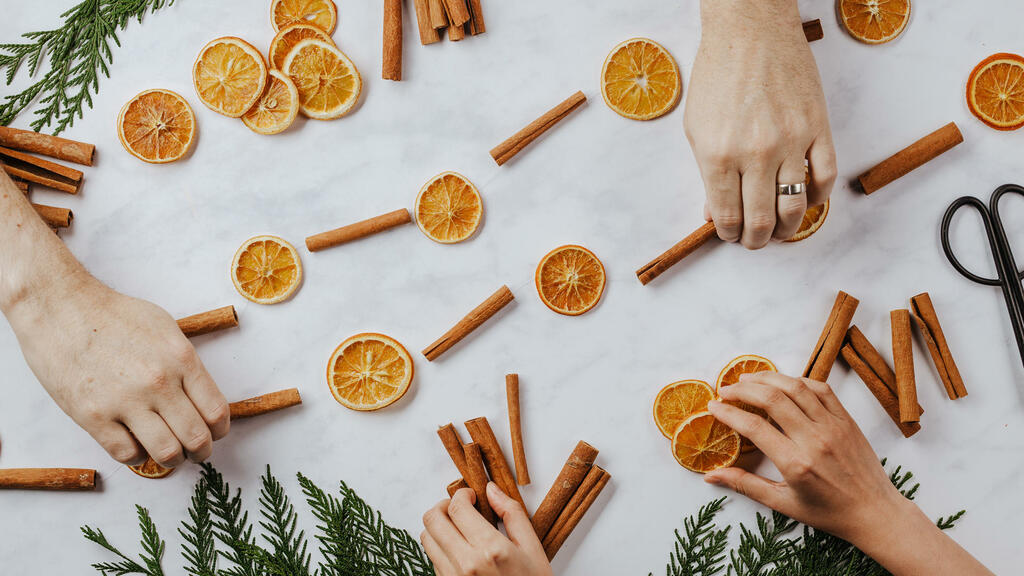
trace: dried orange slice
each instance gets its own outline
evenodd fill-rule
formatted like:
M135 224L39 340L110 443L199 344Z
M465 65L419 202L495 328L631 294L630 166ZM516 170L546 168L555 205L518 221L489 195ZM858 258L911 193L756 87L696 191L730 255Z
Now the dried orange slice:
M855 39L868 44L879 44L891 41L900 35L906 27L910 17L911 9L910 0L839 0L837 6L842 24Z
M165 468L156 462L152 458L148 458L143 464L132 466L128 466L134 473L145 478L156 479L167 477L174 472L177 468Z
M353 410L370 411L381 409L400 399L408 390L414 374L413 361L406 349L397 341L385 335L373 333L362 333L351 337L340 344L331 356L327 369L327 379L332 395L342 405Z
M241 117L255 104L262 94L267 80L267 68L261 53L250 44L239 38L231 37L214 39L202 48L194 64L193 79L197 94L206 106L219 113L229 117Z
M242 118L245 125L255 132L266 135L276 134L285 130L295 121L299 108L299 94L294 84L288 77L278 70L271 70L266 87L260 99Z
M271 19L275 32L279 31L293 24L308 24L313 25L330 34L334 32L337 22L337 8L333 1L329 0L273 0L271 7Z
M293 24L280 30L270 44L269 55L269 62L272 68L281 69L288 53L299 41L310 38L318 39L333 45L333 39L326 33L316 26L309 24Z
M422 187L417 197L415 205L416 222L423 233L429 238L439 243L450 244L466 240L474 234L480 223L483 209L480 195L476 187L466 178L460 174L448 171L435 176Z
M556 248L544 256L537 268L535 275L535 283L540 298L548 308L561 314L575 316L583 314L597 305L603 293L606 279L604 267L600 260L589 249L576 245L567 245Z
M717 420L708 411L702 411L691 416L676 429L672 438L672 452L678 462L684 467L694 472L705 473L717 469L732 466L736 461L740 453L740 436L733 430Z
M294 82L299 92L301 110L307 117L323 120L341 117L352 109L360 96L362 86L361 77L357 69L348 57L332 44L313 38L300 40L289 52L285 59L282 69Z
M972 71L968 80L966 94L968 106L972 113L989 127L1004 131L1015 130L1024 126L1024 59L1019 54L999 53L988 57L977 65Z
M707 405L714 397L714 392L708 383L698 380L683 380L668 385L661 389L655 398L653 411L655 423L664 436L671 439L677 427L695 413L707 411Z
M125 104L120 111L117 124L119 139L126 150L139 159L151 163L168 163L179 159L187 153L193 142L196 123L193 111L185 99L175 92L161 89L153 89L141 92Z
M634 120L650 120L661 116L672 110L679 101L682 90L679 71L675 61L669 52L656 42L645 38L634 38L621 43L615 47L605 60L601 75L602 94L607 105L618 114Z
M737 383L742 374L763 372L768 371L777 372L775 365L769 360L763 357L755 355L742 355L730 361L721 371L716 382L716 395L718 395L723 387ZM731 401L730 404L768 419L767 413L761 409L742 402ZM756 446L748 439L742 438L742 451L745 453L756 450Z
M239 248L234 257L231 269L233 283L237 291L248 300L261 304L275 304L288 298L297 290L302 278L302 268L298 253L292 245L279 237L271 236L258 236L248 240Z
M825 221L829 210L829 199L823 205L813 206L807 209L803 217L799 228L796 234L790 238L785 242L795 242L806 239L818 231Z

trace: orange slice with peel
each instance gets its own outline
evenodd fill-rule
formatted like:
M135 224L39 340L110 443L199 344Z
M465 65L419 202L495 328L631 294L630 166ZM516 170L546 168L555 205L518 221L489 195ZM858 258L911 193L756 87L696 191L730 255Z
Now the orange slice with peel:
M173 91L160 89L142 91L125 104L120 111L117 123L119 139L126 150L139 159L151 163L168 163L178 160L186 154L193 143L196 124L194 113L185 99Z
M333 33L337 24L337 8L332 0L273 0L270 7L273 29L277 32L293 24L307 24L315 26L329 34Z
M565 245L557 248L546 254L539 264L535 274L535 283L539 296L546 306L557 313L573 316L578 316L594 308L602 297L606 279L605 271L603 265L593 252L581 246L575 245Z
M682 90L680 75L677 64L669 52L659 44L646 38L634 38L618 44L607 57L602 68L601 78L602 94L607 105L618 114L634 120L650 120L661 116L672 110L679 101Z
M806 210L798 230L795 235L784 241L789 242L795 242L803 240L809 237L819 230L824 223L828 214L830 200L826 200L824 204L810 207Z
M373 411L386 407L401 398L409 389L414 373L413 361L405 347L395 340L382 334L362 333L349 338L339 345L331 356L327 369L327 380L332 394L339 403L348 408L360 411Z
M288 77L278 70L271 70L262 96L252 108L241 117L244 124L255 132L266 135L277 134L285 130L294 122L299 110L299 94L294 84Z
M295 84L299 92L301 111L310 118L322 120L334 119L345 115L355 106L361 93L362 85L361 77L356 67L348 57L332 44L315 38L308 38L298 42L288 53L283 64L282 69Z
M738 383L741 375L768 371L777 372L775 365L769 360L763 357L755 355L742 355L730 361L721 371L716 382L716 395L720 395L721 388ZM731 401L727 403L769 420L767 413L761 409L742 402ZM756 446L746 438L742 438L742 452L745 453L756 450Z
M223 37L212 41L202 48L194 64L193 71L194 86L201 101L212 110L229 117L241 117L258 101L264 90L267 79L267 68L261 53L249 43L237 37Z
M471 237L479 227L483 209L481 197L476 187L466 178L459 173L448 171L435 176L422 187L416 199L415 208L416 222L422 232L430 239L443 244L450 244L463 241Z
M716 469L732 466L738 459L740 452L740 436L733 430L717 420L708 411L702 411L691 416L676 428L672 438L672 451L675 458L684 467L697 473L706 473Z
M653 410L654 420L659 429L665 437L672 439L675 430L694 413L707 411L707 404L715 397L714 390L706 382L699 380L684 380L669 384L660 390L655 399Z
M1015 130L1024 126L1024 58L1017 54L999 53L988 57L977 65L971 73L967 83L966 95L968 107L973 114L988 126L1003 131Z
M258 236L248 240L239 248L234 257L231 268L232 280L237 291L248 300L261 304L275 304L288 298L297 290L302 278L302 268L298 253L291 244L276 236Z
M281 69L287 55L294 46L303 39L313 38L334 45L333 39L319 27L309 24L300 23L291 25L281 29L271 42L268 55L270 66L275 69Z
M840 20L844 27L855 39L868 44L879 44L888 42L899 36L905 29L909 21L911 10L911 0L839 0L837 4Z
M166 468L162 466L150 457L143 464L132 466L128 466L134 473L145 478L156 479L167 477L174 472L177 468Z

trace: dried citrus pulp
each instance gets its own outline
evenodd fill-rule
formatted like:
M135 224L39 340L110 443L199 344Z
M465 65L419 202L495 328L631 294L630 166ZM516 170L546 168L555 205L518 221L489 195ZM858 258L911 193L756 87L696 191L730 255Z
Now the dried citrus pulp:
M280 30L270 44L269 55L269 63L272 68L281 69L288 53L297 43L304 39L313 38L321 40L333 45L333 39L321 29L309 24L293 24Z
M970 75L967 85L966 96L968 105L972 113L987 125L998 130L1015 130L1024 125L1024 59L1019 54L999 53L986 58L975 67Z
M267 68L261 53L246 41L233 37L217 38L204 46L194 64L193 73L194 84L199 98L212 110L229 117L241 117L257 102L263 93L267 78Z
M415 203L415 212L417 225L425 235L436 242L448 244L460 242L469 238L476 232L481 220L483 207L481 198L477 189L467 178L455 172L444 172L434 177L421 188Z
M736 462L740 453L740 436L732 429L718 421L707 410L692 415L676 428L672 438L672 452L678 462L684 467L695 472L704 473L721 468L731 466Z
M315 38L308 38L298 42L288 53L283 64L282 69L296 85L300 98L301 111L310 118L325 120L341 117L350 111L358 100L362 86L361 77L357 69L348 57L332 44Z
M327 381L334 398L342 405L353 410L370 411L381 409L400 399L408 390L413 377L414 369L412 360L408 352L399 342L385 335L373 333L364 333L350 337L339 345L330 358L327 369Z
M605 101L610 108L624 117L636 120L650 120L666 114L678 103L682 89L679 70L672 56L659 43L643 38L634 38L617 45L605 60L601 75L602 93Z
M178 94L168 90L154 89L141 92L124 105L119 114L117 125L119 138L122 144L131 154L144 161L152 163L166 163L175 161L184 156L192 145L196 124L193 112L188 103Z
M156 462L152 458L148 458L143 464L128 467L136 474L146 478L155 479L164 478L174 472L177 468L165 468Z
M903 32L910 18L911 8L910 0L839 0L837 5L841 22L846 29L855 39L868 44L880 44L893 40Z
M299 286L302 278L302 268L298 253L292 245L280 238L273 236L258 236L248 240L239 248L234 257L231 268L232 279L235 287L240 294L251 301L262 304L272 304L280 302L291 296Z
M698 380L683 380L665 386L655 398L653 412L655 423L664 436L671 439L676 429L686 420L695 413L707 411L707 405L715 396L713 389L705 382Z
M280 133L289 127L296 118L299 108L299 95L294 83L286 76L278 70L271 70L265 89L261 97L251 109L243 115L242 120L248 128L258 133L268 135Z
M273 0L271 7L271 19L275 32L294 24L309 24L317 27L329 34L333 33L337 23L337 7L331 0Z
M606 278L603 264L591 251L579 245L567 245L556 248L543 257L537 268L535 275L535 282L538 293L544 304L552 310L561 314L576 316L591 310L599 301L603 293Z
M720 395L721 388L737 383L741 374L755 373L768 371L777 372L775 365L767 359L756 355L744 355L733 359L722 369L716 382L716 395ZM729 403L749 412L768 418L767 414L762 410L744 403L734 401ZM756 449L753 443L743 437L742 450L745 453Z
M824 204L816 206L809 207L806 211L803 217L797 233L785 242L796 242L807 238L817 232L824 223L828 214L829 208L829 199Z

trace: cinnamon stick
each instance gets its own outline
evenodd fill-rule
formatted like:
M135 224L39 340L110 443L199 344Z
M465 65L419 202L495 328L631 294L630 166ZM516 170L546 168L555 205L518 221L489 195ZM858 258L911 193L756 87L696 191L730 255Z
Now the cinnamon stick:
M447 28L449 40L455 42L463 40L465 38L466 34L464 26L451 25Z
M963 380L951 353L929 294L925 292L914 296L911 300L915 320L925 341L937 371L950 399L960 399L968 394Z
M471 19L469 23L470 29L470 33L475 36L486 32L486 28L482 9L481 0L469 0L469 7L471 15Z
M428 0L428 7L431 26L436 30L445 29L448 25L447 16L443 4L443 0Z
M535 512L532 520L535 531L542 542L549 533L556 520L590 471L598 454L598 450L584 441L579 441L560 471L554 482Z
M506 374L506 393L512 445L513 457L518 485L523 486L529 485L531 481L526 460L522 433L520 407L519 380L518 374Z
M463 478L460 478L452 482L447 485L446 490L450 498L454 496L457 491L463 488L468 488L469 486Z
M382 79L400 81L402 78L402 46L403 42L402 29L402 0L384 0L383 24Z
M420 41L422 45L427 45L440 41L440 37L437 31L432 25L430 15L429 0L413 0L413 4L416 16L417 25Z
M918 422L909 423L901 423L899 411L899 399L894 392L857 352L851 344L846 344L841 351L842 356L847 363L861 379L885 411L900 430L904 437L908 438L917 433L922 428Z
M96 471L91 469L59 468L23 468L21 469L0 469L0 489L18 489L60 491L90 491L95 489L95 481Z
M490 151L491 156L499 166L507 162L528 145L586 102L586 97L580 90L568 98L503 142Z
M0 156L8 161L13 160L17 162L32 166L42 171L65 178L70 181L77 183L82 179L83 175L81 171L25 153L4 147L0 147Z
M808 42L811 42L819 40L823 38L824 34L820 19L807 21L802 23L803 31Z
M77 194L79 188L80 182L76 182L28 163L18 161L14 159L8 159L2 168L9 175L27 181L45 186L53 189L71 194Z
M503 286L475 308L453 327L432 344L426 348L422 352L429 362L436 359L480 326L515 298L507 286Z
M859 300L840 290L828 319L803 373L803 376L822 382L826 381L841 348L854 314L859 304Z
M467 466L465 455L464 444L453 424L450 423L438 428L437 434L457 469L464 479L468 477L469 472Z
M484 463L480 446L474 442L464 445L465 462L468 475L463 478L476 495L475 507L486 520L492 524L496 523L496 516L490 505L486 492L488 478Z
M412 218L410 212L404 208L312 236L306 238L307 249L311 252L316 252L396 227L411 222Z
M864 362L892 394L893 398L897 397L898 391L895 374L884 358L863 334L856 325L852 325L847 332L847 342L859 359ZM920 414L924 414L924 409L918 404L918 410Z
M918 406L912 349L910 319L909 311L904 309L890 311L894 366L899 402L900 422L905 423L919 422L920 418Z
M26 194L28 194L30 190L28 182L18 179L20 180L13 180L14 184L19 190Z
M176 320L179 328L187 337L194 337L238 326L238 317L232 305L216 309Z
M858 179L865 194L871 194L888 184L903 176L963 142L963 137L955 122L950 123L924 137L890 157L861 175Z
M553 559L561 547L571 534L600 494L610 479L610 474L595 464L588 473L585 479L559 516L551 530L542 542L548 559Z
M707 222L695 231L650 262L637 270L636 274L642 284L646 285L717 235L714 222Z
M470 20L471 17L464 0L443 0L447 16L452 27L460 27Z
M525 507L525 503L519 491L506 459L488 422L484 416L466 422L465 425L473 441L480 446L485 464L491 478L504 493L514 499Z
M37 213L46 224L52 228L65 228L69 227L73 218L73 214L71 210L63 208L32 203L32 205Z
M258 416L302 404L301 396L296 388L290 388L231 403L229 405L231 421Z
M83 165L92 166L95 153L95 145L84 143L35 132L0 126L0 146L42 155Z

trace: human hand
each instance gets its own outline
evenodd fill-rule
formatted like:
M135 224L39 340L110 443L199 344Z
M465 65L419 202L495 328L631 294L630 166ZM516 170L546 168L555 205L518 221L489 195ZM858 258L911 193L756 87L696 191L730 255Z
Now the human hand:
M147 454L164 467L180 465L186 457L202 461L212 453L212 441L223 437L229 430L229 410L227 402L203 366L192 346L166 312L151 303L118 294L91 277L83 270L73 267L70 273L44 287L39 287L6 312L29 366L55 402L117 461L135 465L145 460Z
M492 508L503 521L508 537L506 537L480 515L474 507L475 493L466 487L460 490L449 500L442 500L422 517L425 528L420 539L439 576L550 576L552 572L544 550L523 507L500 491L491 481L487 486L487 498Z
M705 219L714 221L720 239L730 242L740 241L746 248L759 249L772 239L785 240L796 234L807 206L823 204L830 195L836 175L836 161L826 104L817 67L802 28L796 0L704 0L702 4L702 39L689 82L684 119L686 134L697 160L706 189ZM806 182L805 158L809 166L808 194L777 196L776 185Z

